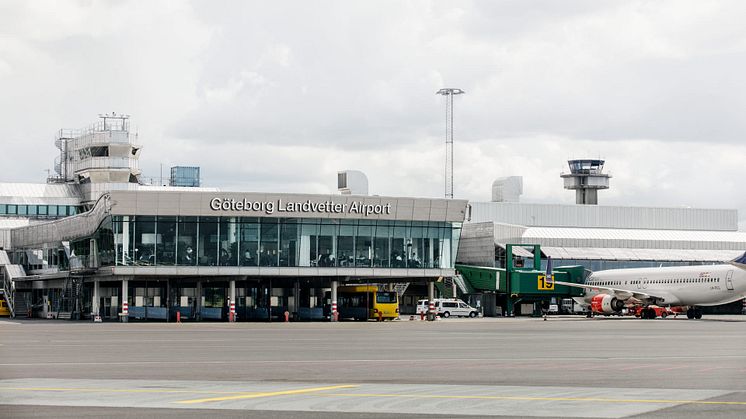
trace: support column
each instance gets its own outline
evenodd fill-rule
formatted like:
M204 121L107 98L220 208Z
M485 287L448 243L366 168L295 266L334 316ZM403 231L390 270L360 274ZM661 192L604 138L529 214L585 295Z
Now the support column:
M93 293L92 298L92 303L91 305L92 309L92 313L93 319L100 314L100 309L99 305L100 299L100 288L98 279L94 279Z
M431 279L428 283L428 302L429 306L428 311L428 320L435 320L436 313L434 304L435 296L435 282Z
M331 283L331 321L335 323L338 319L337 295L338 281L334 280Z
M122 300L121 305L122 309L121 318L122 322L127 323L128 321L128 279L122 279Z
M293 315L293 320L297 321L299 319L300 297L300 280L296 278L295 280L293 294L293 305L292 309Z
M235 310L236 298L235 279L231 279L229 282L229 321L234 323L235 319Z
M196 297L195 312L194 316L197 321L201 320L202 297L203 292L202 287L202 282L197 280Z

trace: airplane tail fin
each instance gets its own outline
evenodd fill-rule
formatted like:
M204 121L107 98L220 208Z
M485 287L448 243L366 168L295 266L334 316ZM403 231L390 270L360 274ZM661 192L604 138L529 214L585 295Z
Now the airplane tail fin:
M731 264L742 269L746 269L746 251L744 254L730 261L730 265Z

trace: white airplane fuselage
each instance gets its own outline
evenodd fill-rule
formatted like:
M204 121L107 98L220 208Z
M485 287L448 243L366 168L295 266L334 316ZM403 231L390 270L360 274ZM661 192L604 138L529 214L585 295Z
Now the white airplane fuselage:
M710 306L724 304L736 301L743 298L746 294L746 270L730 264L654 268L617 269L593 272L584 284L591 287L586 290L584 298L586 302L590 302L597 294L608 294L608 290L592 288L592 286L606 287L633 292L649 294L660 298L654 303L664 306Z

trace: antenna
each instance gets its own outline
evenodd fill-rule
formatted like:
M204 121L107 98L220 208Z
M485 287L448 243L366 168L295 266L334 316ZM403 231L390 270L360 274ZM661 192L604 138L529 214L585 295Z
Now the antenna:
M445 198L449 199L453 199L453 165L454 161L453 152L453 96L466 93L462 89L456 88L443 88L435 93L446 96L446 150L445 173Z

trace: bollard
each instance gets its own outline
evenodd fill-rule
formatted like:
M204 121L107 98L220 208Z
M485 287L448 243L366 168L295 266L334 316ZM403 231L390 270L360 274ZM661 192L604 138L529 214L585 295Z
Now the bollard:
M289 313L290 312L286 311L284 313L285 322L289 322Z
M230 322L235 322L235 303L234 301L230 301L229 310L230 314L229 319Z
M420 313L420 320L423 321L425 320L425 316L426 314L424 311Z
M181 315L180 311L176 311L176 323L180 324L181 322Z

